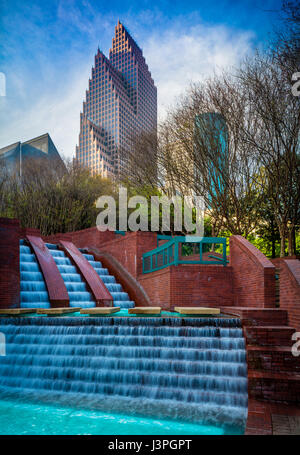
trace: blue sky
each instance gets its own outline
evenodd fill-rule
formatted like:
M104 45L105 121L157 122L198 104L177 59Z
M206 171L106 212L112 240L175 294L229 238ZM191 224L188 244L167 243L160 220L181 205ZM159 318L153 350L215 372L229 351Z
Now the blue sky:
M48 1L34 0L0 0L1 21L0 26L0 71L6 75L6 97L0 96L0 147L4 146L19 140L26 140L49 131L59 151L66 156L73 156L79 133L79 117L93 62L94 55L99 44L101 50L108 54L118 17L129 31L142 49L158 89L159 115L162 119L168 108L187 87L191 81L199 81L224 67L236 66L240 59L252 53L256 47L263 47L277 22L281 0L252 1L248 0L197 0L160 0L105 1L91 0L52 0Z

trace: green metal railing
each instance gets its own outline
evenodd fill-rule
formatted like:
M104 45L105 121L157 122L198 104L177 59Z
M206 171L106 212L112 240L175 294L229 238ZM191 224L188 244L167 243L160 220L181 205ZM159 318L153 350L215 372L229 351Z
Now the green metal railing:
M149 273L173 265L177 266L179 264L221 264L225 267L228 263L226 255L226 238L210 237L192 237L178 236L174 237L163 235L158 235L157 238L158 246L159 244L159 240L169 240L164 244L155 249L143 254L143 273ZM197 253L193 255L193 259L188 259L188 251L191 246L193 251L197 249ZM222 249L220 256L218 256L216 254L216 250ZM212 245L216 245L214 249L212 249ZM205 253L209 253L203 257Z
M117 230L113 232L117 235L120 235L125 236L125 231Z

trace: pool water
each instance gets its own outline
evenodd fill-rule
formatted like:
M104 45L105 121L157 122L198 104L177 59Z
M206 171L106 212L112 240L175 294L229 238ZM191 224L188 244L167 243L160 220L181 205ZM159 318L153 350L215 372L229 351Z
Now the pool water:
M6 355L0 357L0 434L19 435L206 435L243 434L247 413L247 371L244 341L240 321L235 318L215 318L141 317L72 317L0 318L1 330L6 338Z
M224 428L221 426L194 424L190 423L144 417L140 417L82 409L44 404L29 403L9 400L0 400L0 435L209 435L242 434L241 428Z

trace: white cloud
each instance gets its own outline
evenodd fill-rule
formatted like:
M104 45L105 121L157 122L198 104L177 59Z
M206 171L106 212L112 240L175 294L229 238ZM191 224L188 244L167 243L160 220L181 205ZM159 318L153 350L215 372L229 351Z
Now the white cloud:
M163 32L155 28L151 34L145 34L142 25L128 19L128 24L132 25L129 29L137 38L138 43L142 46L145 57L158 89L158 105L160 117L164 115L165 111L183 91L187 88L191 81L200 81L222 67L236 65L241 58L252 51L252 37L251 33L235 32L234 35L230 29L223 27L209 27L202 25L192 26L176 23L168 23ZM25 98L19 107L17 100L10 102L9 98L0 100L1 119L2 127L0 147L21 140L27 140L42 133L49 132L60 153L71 158L74 154L79 132L79 117L88 84L93 60L90 52L92 40L89 36L88 45L89 50L85 55L81 49L71 50L66 58L66 63L64 68L55 61L46 62L53 64L53 68L48 68L49 84L46 78L42 80L43 88L38 84L40 90L33 90L29 100ZM15 90L21 92L27 84L34 84L34 79L30 81L27 73L25 83L21 75L14 75L13 85ZM96 22L89 22L90 34L96 37L99 29L99 16ZM102 39L107 42L108 25L111 21L105 20L105 34ZM73 15L73 22L77 24L78 20L74 11L69 11L69 15ZM113 36L114 30L112 25L109 33ZM95 52L99 42L94 42ZM63 15L63 10L59 10L59 15ZM134 25L138 26L134 34Z
M214 27L196 26L187 31L179 31L175 29L167 30L162 34L158 34L151 36L144 46L144 51L153 77L158 88L158 96L159 114L162 118L166 111L174 102L177 97L188 87L191 82L195 82L203 80L214 73L225 67L229 67L237 65L240 59L244 57L252 51L252 45L251 41L253 37L251 33L240 33L233 36L227 28L223 27Z
M2 105L2 109L8 111L2 121L2 130L0 147L19 141L24 141L44 133L48 132L59 151L63 156L72 157L75 152L75 146L78 140L80 118L80 114L83 98L88 85L88 80L90 76L92 62L88 61L83 65L82 62L69 80L45 90L41 95L31 101L29 108L24 111L23 105L19 106L15 103L11 106L8 98L3 100Z

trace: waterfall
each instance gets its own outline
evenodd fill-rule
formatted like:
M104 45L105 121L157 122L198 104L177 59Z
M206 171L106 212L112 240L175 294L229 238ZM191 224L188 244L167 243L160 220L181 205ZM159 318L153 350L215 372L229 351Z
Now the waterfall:
M91 293L87 290L87 287L83 279L77 269L73 264L72 266L71 260L65 255L64 251L58 249L57 245L53 244L45 243L50 252L54 260L63 279L69 295L70 301L70 307L90 308L95 306L95 302L93 297Z
M21 282L21 307L26 308L50 308L49 298L45 282L35 256L29 246L25 245L25 240L20 240L20 260ZM69 295L71 307L91 308L95 306L95 302L93 296L88 290L85 283L77 269L63 251L58 249L58 245L45 243L50 252L60 272L66 286ZM110 275L107 268L103 268L100 261L95 261L93 255L83 254L100 277L113 298L113 305L123 308L131 308L135 306L134 302L130 300L128 294L124 292L121 285L117 283L114 276Z
M20 240L20 306L23 308L49 308L50 306L49 297L42 273L36 259L29 246L26 246L24 240Z
M102 267L101 261L95 261L93 255L87 254L83 254L100 277L113 298L113 306L123 308L121 309L133 308L136 304L132 301L130 301L128 294L124 292L121 285L117 284L113 276L109 275L108 269ZM112 277L114 280L113 282Z
M247 414L247 374L245 344L239 319L230 318L175 318L102 317L88 318L81 317L47 318L37 316L22 318L0 318L0 330L6 337L6 356L0 357L0 396L77 405L98 409L182 420L193 422L225 423L244 426Z

